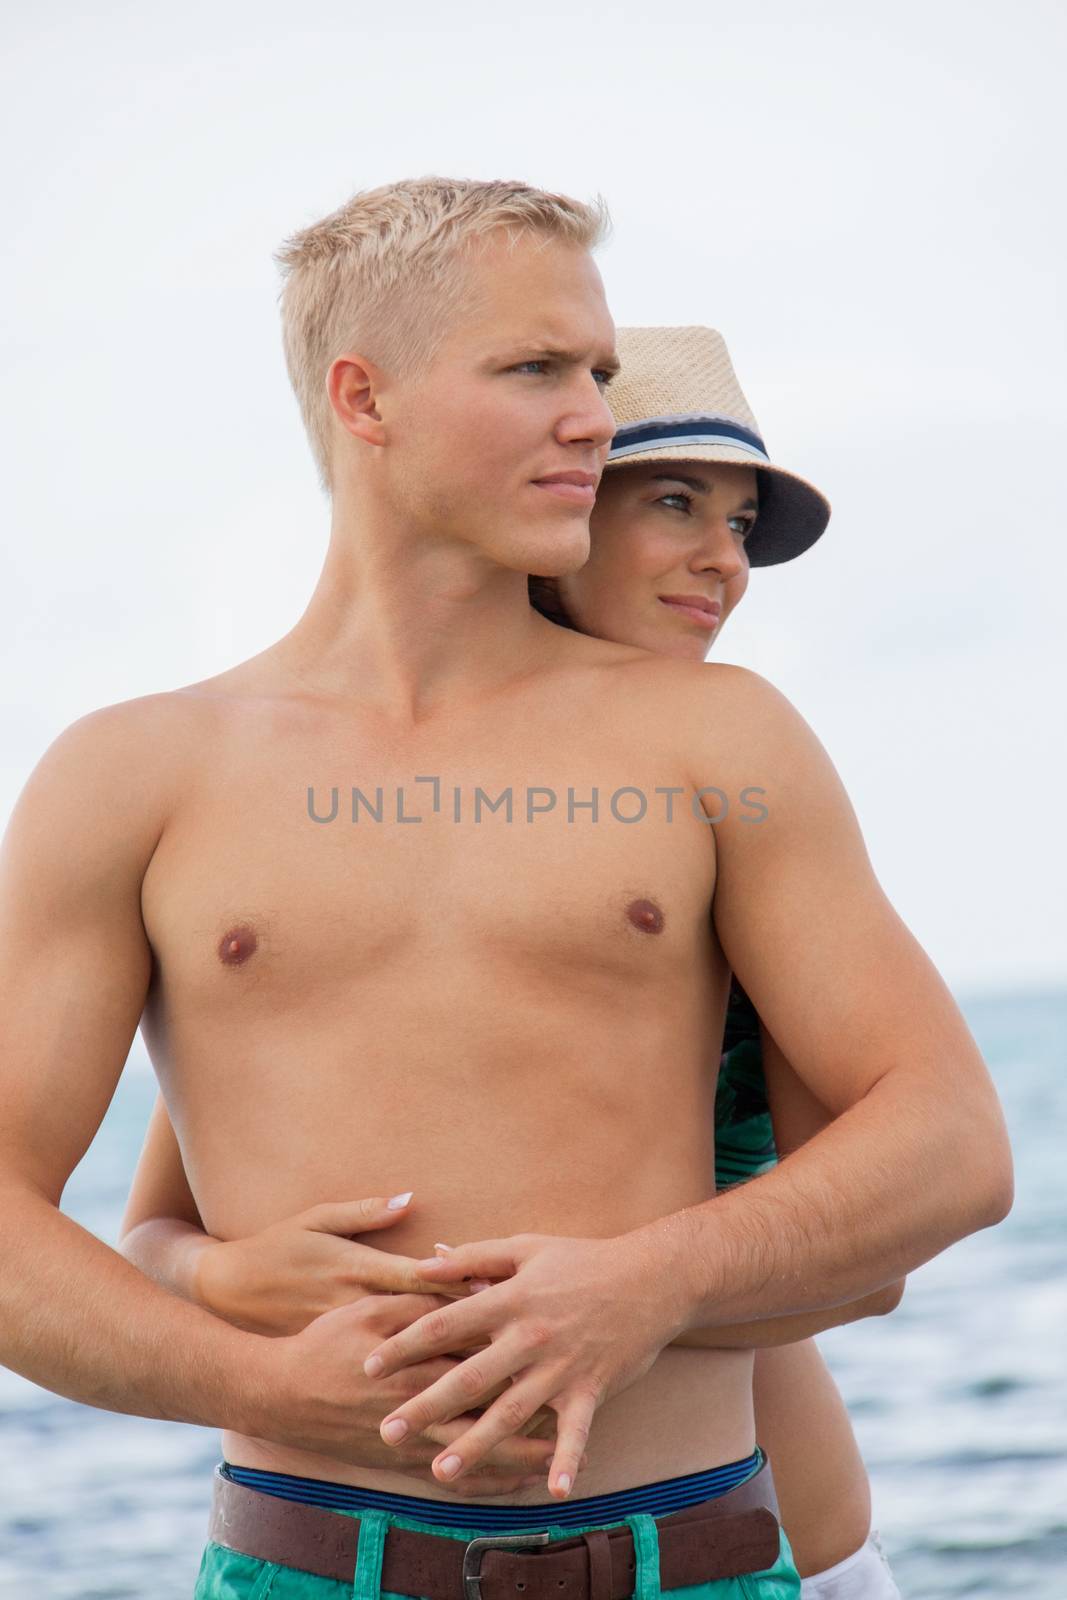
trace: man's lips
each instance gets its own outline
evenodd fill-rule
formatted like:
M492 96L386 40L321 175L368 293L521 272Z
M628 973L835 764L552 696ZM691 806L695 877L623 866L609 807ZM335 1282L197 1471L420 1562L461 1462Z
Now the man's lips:
M658 596L660 602L702 626L712 630L718 626L721 616L721 604L702 595L695 594L663 595Z
M580 504L589 505L594 503L598 478L594 473L575 470L555 473L533 481L534 485L554 494L559 497Z

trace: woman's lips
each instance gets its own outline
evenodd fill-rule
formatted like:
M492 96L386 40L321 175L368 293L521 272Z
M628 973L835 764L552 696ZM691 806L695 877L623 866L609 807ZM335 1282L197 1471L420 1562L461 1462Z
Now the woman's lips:
M680 601L670 600L658 597L661 603L677 613L686 617L709 631L714 631L719 624L721 612L719 606L714 606L710 609L706 609L696 603L686 604Z

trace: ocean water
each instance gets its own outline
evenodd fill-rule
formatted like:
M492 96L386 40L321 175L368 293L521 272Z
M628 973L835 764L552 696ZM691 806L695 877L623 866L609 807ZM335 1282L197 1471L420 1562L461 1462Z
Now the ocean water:
M819 1340L850 1407L872 1479L875 1515L905 1600L980 1596L1067 1600L1067 1154L1067 990L1062 992L990 995L961 1002L1004 1099L1016 1160L1017 1200L1006 1223L968 1239L912 1275L902 1304L892 1316L833 1330ZM25 1600L190 1600L205 1536L212 1470L220 1455L216 1431L102 1412L61 1399L0 1368L0 1595ZM113 1244L156 1083L138 1044L96 1140L67 1187L62 1209ZM945 1107L944 1160L954 1160L951 1107Z

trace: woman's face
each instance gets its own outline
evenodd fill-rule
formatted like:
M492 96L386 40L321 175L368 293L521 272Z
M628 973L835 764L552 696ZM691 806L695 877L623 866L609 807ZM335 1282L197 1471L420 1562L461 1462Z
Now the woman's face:
M753 468L704 460L651 462L608 468L602 476L590 522L592 555L578 572L555 580L563 606L577 629L594 636L688 659L702 660L747 588L749 569L744 544L758 510L757 476ZM696 615L663 598L689 596L712 604L713 612Z

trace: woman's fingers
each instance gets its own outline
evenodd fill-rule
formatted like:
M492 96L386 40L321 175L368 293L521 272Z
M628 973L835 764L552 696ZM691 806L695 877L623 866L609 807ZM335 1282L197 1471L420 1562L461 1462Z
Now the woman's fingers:
M324 1202L310 1208L301 1215L304 1225L319 1231L349 1236L386 1228L409 1215L412 1192L392 1197L374 1197L342 1202Z
M321 1203L300 1214L299 1223L310 1231L330 1234L346 1240L348 1253L344 1258L347 1274L346 1282L370 1292L389 1293L438 1293L450 1298L464 1297L467 1292L467 1285L436 1285L420 1276L414 1258L355 1241L354 1235L387 1229L409 1215L412 1193L389 1198L373 1197L354 1201Z
M432 1285L419 1276L414 1259L401 1255L393 1254L382 1248L346 1241L341 1247L343 1254L339 1259L338 1265L346 1284L359 1286L368 1292L436 1295L444 1299L463 1298L463 1285L459 1293L454 1285Z
M444 1253L418 1262L418 1266L430 1281L455 1282L465 1277L483 1280L508 1278L516 1272L521 1262L523 1249L527 1247L529 1236L519 1236L511 1239L483 1241L457 1247L444 1247Z
M437 1283L421 1275L415 1258L357 1242L358 1235L387 1229L410 1214L413 1191L391 1197L370 1197L350 1201L324 1202L307 1209L294 1220L297 1225L315 1233L329 1234L348 1241L350 1255L345 1258L346 1278L342 1287L355 1286L368 1292L391 1293L438 1293L450 1298L464 1298L471 1290L464 1282ZM439 1250L447 1255L451 1247L438 1245Z

